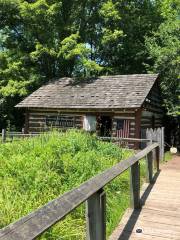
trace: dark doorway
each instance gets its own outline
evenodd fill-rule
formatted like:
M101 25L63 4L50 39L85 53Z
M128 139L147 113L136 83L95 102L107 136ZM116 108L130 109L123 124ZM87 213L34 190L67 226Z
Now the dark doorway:
M112 118L109 116L99 116L98 119L98 125L99 131L99 135L103 137L111 137L112 123Z
M152 118L151 122L152 120L152 129L155 129L155 116L153 114Z

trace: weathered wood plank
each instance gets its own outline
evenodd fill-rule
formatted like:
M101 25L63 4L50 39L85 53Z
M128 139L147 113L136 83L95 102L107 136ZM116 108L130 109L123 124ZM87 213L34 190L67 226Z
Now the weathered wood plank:
M2 129L2 142L4 143L6 140L6 130L4 129Z
M153 175L153 159L152 152L151 152L147 154L147 162L146 160L147 168L147 173L146 180L148 183L152 183Z
M106 238L106 198L105 193L102 188L97 193L93 194L87 201L86 211L87 227L87 240L105 240Z
M129 142L149 142L150 140L151 139L146 139L132 138L125 138L111 137L99 137L99 139L104 140L109 140L113 142L116 141L121 141L121 140Z
M133 240L146 239L165 240L169 239L180 240L180 194L179 190L180 164L180 157L175 157L174 159L161 167L161 171L159 176L154 184L152 189L148 191L147 184L144 185L142 195L143 196L142 200L144 204L141 210L128 210L123 217L119 225L112 235L109 240ZM142 229L143 232L137 233L137 229ZM174 179L171 181L169 181L169 176ZM176 168L173 167L176 166Z
M139 162L137 162L133 164L130 169L130 192L131 206L133 209L137 209L140 208L140 166Z

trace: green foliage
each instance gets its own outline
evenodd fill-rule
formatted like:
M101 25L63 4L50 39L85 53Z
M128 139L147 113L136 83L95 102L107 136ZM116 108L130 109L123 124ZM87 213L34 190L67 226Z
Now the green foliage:
M169 114L175 115L180 114L180 17L180 5L179 1L174 1L166 0L168 1L163 1L162 6L162 14L165 20L159 27L157 31L152 34L154 35L146 39L147 50L148 49L151 57L154 61L154 65L150 69L159 73L160 73L162 81L161 85L163 93L165 100L166 107Z
M112 1L113 0L108 1L103 4L101 9L100 10L101 17L102 16L105 18L105 22L109 22L109 25L113 19L114 22L115 21L119 20L122 18L119 15L119 13L117 9L115 4Z
M176 19L180 17L180 4L179 0L164 0L163 2L162 0L161 7L161 13L163 17L167 20L170 19Z
M167 162L171 160L172 160L173 155L169 152L169 151L165 153L165 156L164 161Z
M179 89L176 91L177 86L172 79L177 79L177 70L179 66L178 50L179 48L179 21L179 1L175 0L151 1L152 0L133 1L101 0L97 1L91 0L36 0L32 1L24 0L0 0L0 117L4 122L8 119L13 120L11 102L15 105L21 99L52 78L57 78L67 76L69 77L74 76L82 79L104 74L120 74L143 73L147 73L147 65L150 66L148 70L160 72L162 77L165 79L162 88L165 94L167 107L170 112L179 112L177 101L179 94ZM6 104L10 106L10 110L5 109Z
M91 60L90 58L91 50L85 44L79 43L78 44L79 34L72 34L71 36L66 38L61 42L62 46L59 53L59 56L61 56L66 60L70 60L74 62L75 64L73 74L73 76L78 77L85 77L83 78L92 77L98 75L102 70L103 68L99 66L96 62Z
M83 132L75 131L70 131L66 133L59 133L55 132L26 140L21 140L16 142L3 144L0 145L0 183L1 187L0 192L0 228L14 221L51 200L79 185L93 176L112 166L131 155L132 151L124 150L110 143L100 142L95 137ZM126 171L124 174L114 180L106 186L107 200L107 218L108 236L117 224L124 211L129 205L129 175ZM41 239L85 239L85 209L83 204L76 210L62 221L45 233Z

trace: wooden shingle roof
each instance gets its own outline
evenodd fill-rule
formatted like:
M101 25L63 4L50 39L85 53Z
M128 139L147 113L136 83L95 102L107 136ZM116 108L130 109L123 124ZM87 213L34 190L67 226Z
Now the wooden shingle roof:
M44 85L30 95L17 105L17 107L34 108L48 108L71 109L75 108L78 109L85 109L89 108L93 109L124 108L136 108L140 107L143 103L148 94L156 80L158 76L157 74L135 74L131 75L126 75L104 76L91 80L87 82L74 83L72 78L63 78L49 82L48 84Z

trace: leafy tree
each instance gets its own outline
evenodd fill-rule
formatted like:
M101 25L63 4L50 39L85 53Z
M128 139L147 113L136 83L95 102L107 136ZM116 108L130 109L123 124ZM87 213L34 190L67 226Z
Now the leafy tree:
M102 69L96 62L89 58L90 54L90 50L86 42L82 42L79 32L81 24L81 14L85 11L84 6L84 2L76 0L76 1L39 0L35 1L13 0L0 0L0 61L0 115L3 122L8 119L12 119L12 114L9 114L5 106L9 106L10 112L14 111L10 102L14 102L14 106L20 98L25 96L50 79L63 76L82 75L96 75Z
M105 27L109 29L109 38L105 36L102 37L109 40L109 46L106 42L102 42L101 47L102 45L101 51L102 50L101 56L107 56L106 60L111 68L111 73L128 73L126 74L135 73L141 73L146 72L146 69L144 63L148 63L147 58L148 54L147 50L145 46L145 36L150 34L152 30L156 30L158 26L161 21L161 17L159 14L158 2L154 1L145 0L139 1L134 1L130 0L126 1L117 1L113 1L114 7L117 10L112 9L112 5L108 6L108 3L105 3L101 10L101 14L104 14L104 23ZM114 29L114 34L110 33ZM109 10L111 14L108 14L108 10Z
M152 31L157 32L160 24L167 20L165 18L171 19L171 11L167 9L168 4L168 0L161 1L141 0L129 0L125 1L121 0L57 0L0 0L0 109L1 118L4 122L8 119L13 119L14 111L13 106L22 98L52 78L57 78L67 76L73 76L82 78L94 76L101 74L107 74L142 73L146 72L146 64L152 66L156 58L150 50L153 40L148 40L145 46L145 36L157 38L151 35ZM159 68L152 68L159 71ZM148 58L150 53L151 58ZM8 111L6 106L9 106Z
M154 61L154 65L150 69L154 71L159 72L163 80L161 85L165 99L166 106L168 110L169 114L175 115L180 113L180 1L165 0L162 4L161 8L164 19L163 23L159 27L157 31L153 33L153 35L146 40L147 49L148 49L151 57Z

